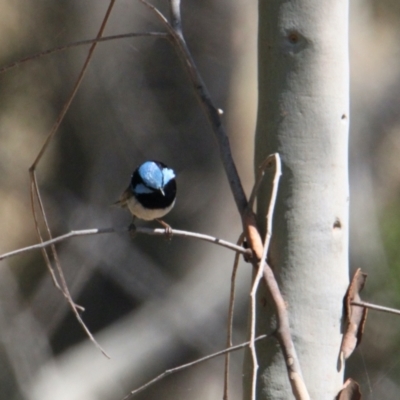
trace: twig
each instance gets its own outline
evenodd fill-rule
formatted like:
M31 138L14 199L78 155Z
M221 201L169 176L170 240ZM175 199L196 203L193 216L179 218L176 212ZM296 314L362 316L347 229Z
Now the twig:
M289 318L285 302L280 291L272 269L266 262L264 265L264 273L263 275L264 281L271 295L273 303L276 307L278 327L275 336L276 336L282 350L286 366L291 387L296 400L311 400L304 382L300 365L290 332Z
M235 287L235 282L239 259L239 254L237 253L235 257L231 280L230 303L229 302L228 322L227 347L232 346L232 338L233 316L234 307ZM252 211L254 204L260 186L265 173L265 169L270 166L272 162L275 162L275 154L273 154L268 156L266 160L259 166L257 177L250 196L248 207ZM228 400L229 388L229 353L227 353L225 359L224 387L223 400ZM244 238L244 234L242 233L237 243L237 244L241 244Z
M383 306L377 305L374 304L361 301L352 301L351 304L352 305L358 306L374 310L388 313L398 315L400 315L400 310Z
M197 360L165 371L159 375L155 378L147 382L147 383L132 391L126 396L121 400L126 400L149 387L167 376L193 366L217 357L221 355L235 351L244 348L249 345L249 342L245 342L238 345L234 346L228 348L212 354L204 357ZM257 337L254 341L259 341L264 339L270 336L265 334Z
M40 242L43 242L43 238L41 232L39 228L39 221L34 202L34 198L33 193L35 193L37 188L37 182L35 186L36 175L33 175L33 179L30 183L31 187L30 189L31 197L31 207L32 213L34 220L37 234ZM44 260L52 279L53 283L57 289L63 292L62 288L59 284L48 254L45 248L42 248L42 253ZM38 201L41 199L38 197Z
M163 14L157 8L150 4L145 0L138 0L152 11L163 24L172 37L173 41L179 50L178 54L182 57L193 87L198 98L208 118L217 140L221 158L239 213L243 215L246 210L247 204L247 199L238 174L232 155L228 136L222 123L218 109L214 106L207 88L196 66L192 56L188 48L181 29L182 26L180 12L180 0L169 0L172 24L170 24Z
M275 173L273 181L270 201L266 218L267 220L267 228L263 251L262 257L257 270L253 283L250 295L251 299L251 316L250 339L250 349L253 361L252 387L251 392L251 399L255 400L256 396L256 389L258 364L255 346L256 314L256 295L258 287L263 275L264 264L267 256L272 234L272 226L274 210L276 202L278 191L279 182L281 174L281 162L279 154L275 153L267 158L267 160L273 157L275 161ZM257 186L256 182L255 188Z
M227 346L228 348L232 346L232 337L233 325L234 309L236 278L236 276L239 264L240 253L236 252L234 260L234 264L232 269L230 293L228 315L228 319L227 326L228 324L227 335ZM225 357L224 378L224 383L223 400L228 400L229 394L229 373L230 353L227 353ZM237 245L242 245L244 238L244 234L242 233L237 241Z
M92 58L94 51L97 46L97 42L94 42L89 50L88 55L77 79L74 86L72 91L69 97L65 103L54 124L44 143L35 160L30 168L30 171L34 171L38 163L46 150L54 135L57 131L79 88L86 72L89 64ZM116 0L110 0L110 3L105 15L98 33L95 39L99 39L103 33L112 9L114 5Z
M24 63L38 59L48 55L67 50L71 48L97 43L105 42L113 40L136 37L153 37L166 38L170 36L166 33L160 32L138 32L136 33L131 33L115 35L108 36L74 42L70 43L50 49L28 56L16 61L6 65L0 68L0 74L4 73L14 68L19 66Z
M29 169L31 188L31 202L36 230L40 241L42 242L43 238L40 230L38 218L35 208L35 199L38 201L40 214L43 219L48 237L52 239L51 231L47 220L37 181L36 172L36 168L56 132L71 104L79 88L98 42L96 42L91 45L86 59L71 93L64 105L36 158ZM67 300L77 320L84 330L89 338L102 353L108 358L110 358L95 339L83 321L79 313L79 308L75 303L72 298L61 267L54 244L52 244L51 248L61 285L58 282L48 255L44 247L42 250L46 264L56 286L62 293ZM110 0L110 2L100 27L97 38L102 36L113 7L116 0Z
M76 230L40 243L22 248L0 255L0 261L10 257L31 251L45 248L74 237L95 235L100 234L124 232L128 232L130 228L114 228L99 228L80 230ZM249 250L235 244L212 236L194 232L172 229L171 231L171 235L197 239L209 242L229 249L241 254L250 256L252 254ZM135 233L160 236L168 235L167 234L166 230L160 228L154 229L143 227L137 227Z
M260 273L263 275L264 281L276 308L278 327L276 334L277 339L280 344L284 357L293 394L297 400L309 400L310 398L306 387L303 378L300 365L292 339L290 331L289 318L285 302L283 298L273 272L271 268L266 261L266 257L268 253L268 248L272 231L272 224L273 206L275 203L278 185L278 180L281 173L281 164L279 155L276 153L276 170L270 204L267 216L267 232L263 254L257 274L257 281ZM255 335L255 320L252 325L253 330L252 334ZM255 302L255 297L251 299Z
M249 200L249 209L253 209L256 197L257 197L259 189L261 185L263 178L265 174L265 170L272 165L275 161L275 154L271 154L266 158L258 168L258 171L255 183L252 190Z

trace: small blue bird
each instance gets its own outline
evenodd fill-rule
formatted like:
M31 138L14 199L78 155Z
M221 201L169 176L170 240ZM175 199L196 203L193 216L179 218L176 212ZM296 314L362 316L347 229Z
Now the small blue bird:
M177 190L174 171L161 162L152 160L145 162L136 168L132 175L130 184L115 204L128 209L134 217L144 220L157 220L165 227L170 229L169 226L159 219L168 213L173 207L175 203Z

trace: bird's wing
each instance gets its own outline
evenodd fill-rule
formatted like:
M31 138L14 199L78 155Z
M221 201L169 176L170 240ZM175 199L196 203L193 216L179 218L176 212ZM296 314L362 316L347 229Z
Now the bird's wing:
M112 206L118 206L126 209L128 200L132 197L132 193L130 187L128 187L122 194L119 199L119 200L112 204Z

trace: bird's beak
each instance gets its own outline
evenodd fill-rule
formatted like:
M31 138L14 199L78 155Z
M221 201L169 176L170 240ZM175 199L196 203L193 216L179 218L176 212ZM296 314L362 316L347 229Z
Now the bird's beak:
M163 188L161 188L159 189L163 196L165 196L165 192L164 192Z

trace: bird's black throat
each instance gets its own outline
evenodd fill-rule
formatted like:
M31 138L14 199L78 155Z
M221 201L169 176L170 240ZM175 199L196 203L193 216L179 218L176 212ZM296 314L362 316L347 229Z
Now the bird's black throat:
M159 190L155 190L151 187L152 193L133 193L138 202L144 207L148 209L163 209L169 207L174 201L176 197L176 193L177 189L175 179L171 179L163 188L164 194ZM145 184L139 175L135 177L135 173L132 178L132 186L139 184Z

